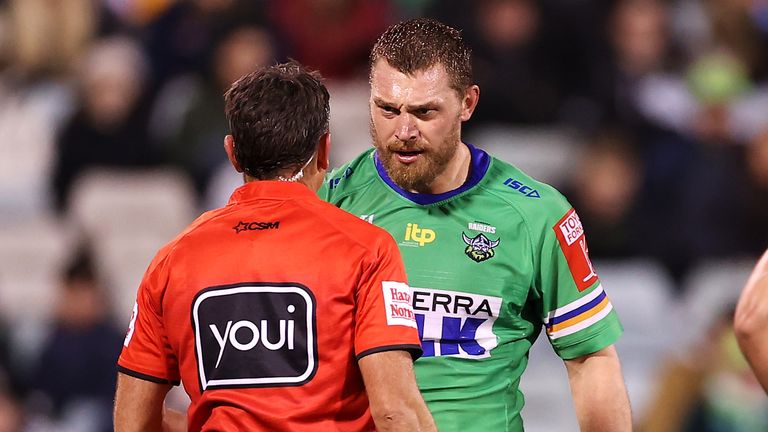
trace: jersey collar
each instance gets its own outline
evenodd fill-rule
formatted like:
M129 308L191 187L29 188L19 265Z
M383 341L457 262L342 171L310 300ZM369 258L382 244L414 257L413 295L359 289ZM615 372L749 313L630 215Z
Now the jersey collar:
M463 143L469 148L471 159L469 174L465 182L459 187L450 191L438 194L415 193L407 191L399 187L388 175L380 160L376 151L374 151L374 162L380 178L393 190L405 198L419 205L428 205L443 201L458 195L470 189L479 183L485 175L490 165L491 159L489 155L484 151L468 143Z
M229 200L228 205L251 200L265 198L280 199L284 200L298 198L317 198L317 195L308 187L302 183L294 182L260 180L246 183L236 189L232 194Z

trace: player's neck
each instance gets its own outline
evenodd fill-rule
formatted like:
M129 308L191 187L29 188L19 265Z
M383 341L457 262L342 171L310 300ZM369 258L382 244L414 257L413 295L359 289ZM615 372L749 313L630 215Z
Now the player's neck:
M455 190L465 183L469 173L471 161L471 155L468 147L460 140L458 148L454 156L448 164L445 170L439 175L435 179L430 185L427 192L433 194L439 194Z

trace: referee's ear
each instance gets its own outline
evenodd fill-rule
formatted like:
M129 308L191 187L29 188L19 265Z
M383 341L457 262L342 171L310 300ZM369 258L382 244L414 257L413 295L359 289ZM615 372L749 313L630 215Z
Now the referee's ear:
M326 132L318 141L316 162L318 171L324 171L328 169L330 165L330 161L329 160L330 156L331 136L330 132Z
M234 168L238 173L242 173L243 169L237 160L235 154L235 144L233 136L228 134L224 139L224 148L228 158L230 162Z

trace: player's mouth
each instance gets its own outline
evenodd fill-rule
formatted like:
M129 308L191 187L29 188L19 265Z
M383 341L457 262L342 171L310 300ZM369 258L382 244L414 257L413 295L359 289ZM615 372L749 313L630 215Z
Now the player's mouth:
M420 156L423 152L423 150L418 151L392 151L398 161L404 164L409 164L413 163L418 160Z

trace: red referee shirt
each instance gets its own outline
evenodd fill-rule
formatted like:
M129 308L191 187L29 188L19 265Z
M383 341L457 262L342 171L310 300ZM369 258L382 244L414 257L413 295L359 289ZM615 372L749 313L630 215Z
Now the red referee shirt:
M374 428L357 360L367 354L388 350L409 350L417 357L421 352L403 265L395 241L384 231L319 199L308 187L297 183L254 181L237 188L226 207L205 213L175 239L161 249L150 265L139 288L134 312L117 368L125 374L160 383L181 381L190 397L189 430L269 431L284 430L340 431L368 431Z

